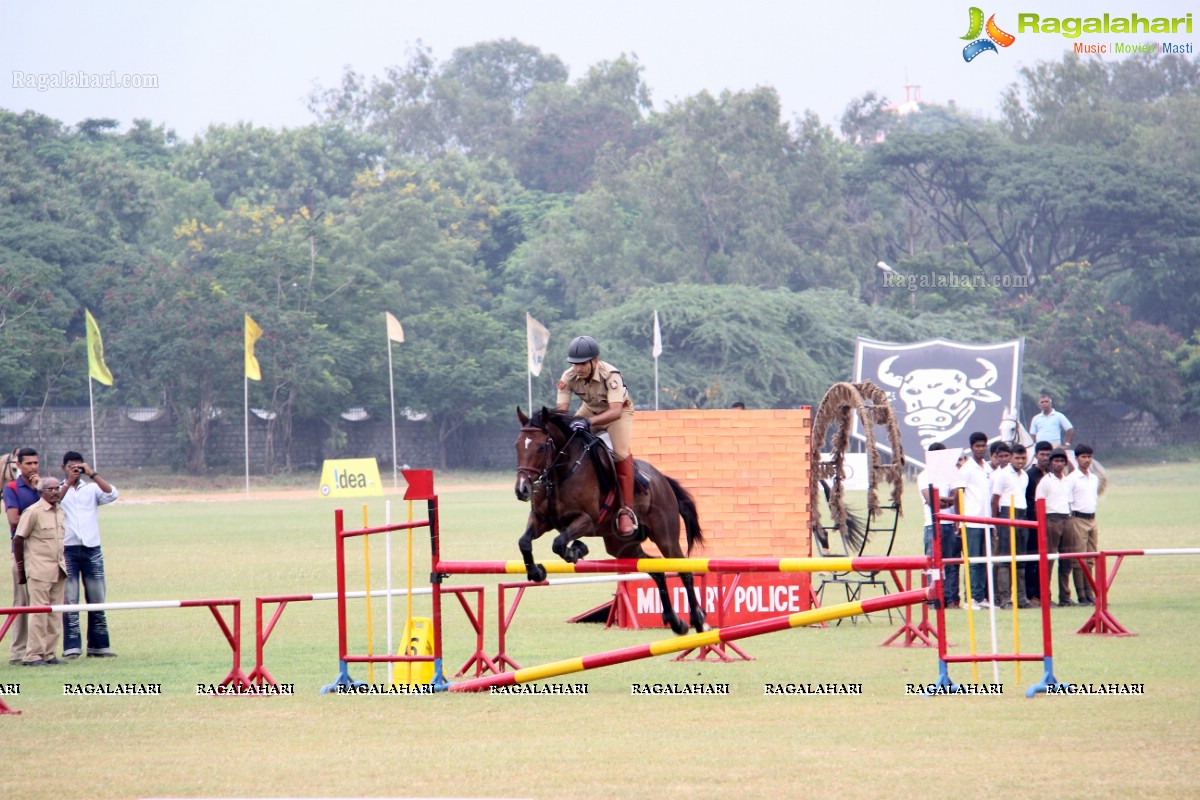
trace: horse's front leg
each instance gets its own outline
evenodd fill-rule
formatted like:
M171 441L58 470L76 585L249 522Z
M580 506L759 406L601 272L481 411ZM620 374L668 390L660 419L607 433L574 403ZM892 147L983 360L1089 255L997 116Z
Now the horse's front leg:
M710 626L706 623L702 600L695 591L692 573L678 573L681 581L686 590L690 609L690 623L697 633L710 630Z
M588 535L594 531L594 524L588 515L580 514L573 519L561 532L556 538L551 549L564 560L569 563L574 563L583 558L589 553L587 545L577 539L582 536Z
M662 620L675 634L680 635L687 633L688 627L676 614L670 600L666 579L663 573L648 573L658 588L662 606Z
M520 538L518 544L527 572L527 580L534 582L541 582L546 580L547 574L543 566L534 562L533 555L533 540L539 537L545 530L537 528L535 515L531 514L524 533Z

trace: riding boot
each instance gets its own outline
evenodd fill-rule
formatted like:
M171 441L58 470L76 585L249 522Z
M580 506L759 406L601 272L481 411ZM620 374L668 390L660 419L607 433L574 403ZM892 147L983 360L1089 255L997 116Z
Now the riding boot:
M623 505L617 515L617 524L620 535L628 537L633 534L636 527L636 517L633 512L634 498L634 463L632 455L616 462L616 470L622 496Z

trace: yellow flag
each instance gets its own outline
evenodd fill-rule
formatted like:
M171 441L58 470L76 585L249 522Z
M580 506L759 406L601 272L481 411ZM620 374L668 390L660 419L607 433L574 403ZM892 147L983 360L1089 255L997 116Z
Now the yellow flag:
M401 344L405 341L402 327L399 321L389 312L385 312L388 339Z
M262 334L262 328L246 313L245 318L245 377L251 380L261 381L261 372L259 364L254 354L254 348L255 344Z
M85 308L85 318L88 358L89 376L96 381L109 386L113 386L113 377L104 360L102 338L97 324L90 311Z

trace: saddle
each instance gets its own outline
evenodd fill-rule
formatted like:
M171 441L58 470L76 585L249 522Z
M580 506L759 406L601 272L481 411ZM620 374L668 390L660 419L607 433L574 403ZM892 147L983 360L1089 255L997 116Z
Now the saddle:
M606 430L595 434L589 430L575 434L582 437L587 447L587 453L591 456L598 480L601 498L600 509L600 521L603 522L617 507L617 491L616 458L612 446L611 439ZM634 491L635 495L649 492L650 479L634 460ZM633 498L629 498L627 502L632 505Z

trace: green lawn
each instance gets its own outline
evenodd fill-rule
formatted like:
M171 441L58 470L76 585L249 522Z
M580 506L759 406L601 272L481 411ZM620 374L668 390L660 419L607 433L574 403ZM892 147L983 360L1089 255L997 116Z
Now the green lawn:
M230 650L205 609L117 611L108 615L118 659L78 661L52 671L0 666L0 684L19 683L20 693L5 699L23 715L0 717L0 796L328 796L651 797L690 791L755 797L926 796L1195 797L1200 736L1200 645L1191 626L1200 620L1200 556L1128 559L1113 588L1112 611L1136 636L1125 638L1076 636L1084 609L1054 610L1056 671L1061 681L1144 683L1143 696L1023 697L1039 670L1027 664L1017 685L1011 664L1000 667L1003 696L931 698L906 695L905 686L937 678L933 650L878 647L891 630L884 617L823 629L800 629L741 642L755 661L722 665L654 659L569 676L565 681L589 685L585 696L321 696L317 690L337 676L334 602L289 605L267 647L266 665L278 680L296 685L295 696L262 698L197 697L195 685L219 681L230 669ZM235 597L243 599L243 670L253 665L253 597L334 590L332 501L310 499L246 499L236 491L221 501L137 502L139 493L102 512L110 601ZM1193 547L1199 465L1111 469L1111 490L1100 506L1102 547ZM562 621L603 601L613 590L604 584L529 591L509 639L509 652L524 666L665 638L664 631L626 632ZM448 484L440 499L445 558L515 559L526 510L507 489L469 491ZM63 683L162 683L162 697L64 697ZM631 696L631 685L652 682L729 683L727 697ZM862 696L764 696L764 683L861 683ZM447 660L453 669L468 657L470 637L456 604L447 603ZM896 554L920 551L919 506L911 489ZM352 649L365 650L365 605L352 601ZM417 536L416 582L428 584L428 541ZM1024 612L1020 637L1028 650L1037 646L1036 614ZM384 603L372 603L376 653L384 649ZM372 588L383 588L384 549L372 544ZM954 652L966 651L965 614L952 615ZM349 548L353 587L362 588L362 544ZM495 593L487 591L488 652L495 649ZM403 537L393 539L396 581L403 583ZM978 649L990 649L986 616L976 615ZM1011 645L1011 616L998 619L1002 650ZM350 527L362 522L361 503L345 503ZM383 501L369 502L370 524L383 522ZM953 668L955 680L971 681L970 667ZM548 539L537 543L539 556L551 558ZM496 582L454 577L450 585ZM404 504L394 500L393 519L404 518Z

